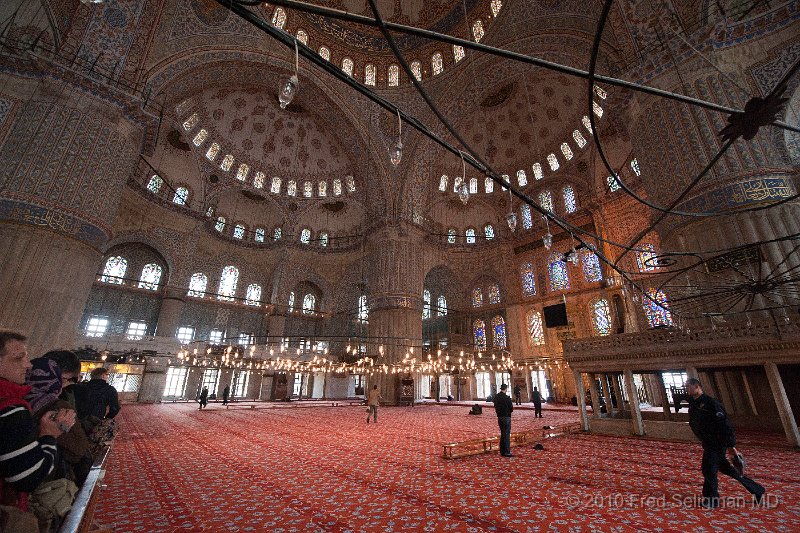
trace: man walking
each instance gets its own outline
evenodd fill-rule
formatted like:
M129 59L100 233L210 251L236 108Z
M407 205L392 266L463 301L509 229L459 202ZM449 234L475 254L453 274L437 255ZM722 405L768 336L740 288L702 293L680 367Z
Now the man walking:
M515 401L517 406L521 405L521 393L522 389L520 385L518 383L514 388L513 392L514 392Z
M373 389L369 393L367 399L368 407L369 409L367 419L367 423L369 423L370 416L374 417L372 422L377 423L377 416L378 408L380 400L380 394L378 390L378 385L373 385Z
M736 442L734 430L730 424L723 406L719 401L703 393L700 381L694 377L686 381L687 392L690 396L689 415L691 429L702 443L703 453L701 468L704 477L703 492L703 506L709 508L719 507L719 498L717 473L720 472L731 477L741 483L755 498L755 503L760 503L765 492L765 488L733 467L726 457L726 447L733 458L742 461L735 447Z
M494 396L494 406L498 418L498 422L501 434L500 441L500 454L504 457L513 457L510 448L511 418L511 414L513 410L513 403L511 399L506 393L508 385L504 383L501 386L501 391Z
M537 387L533 387L532 400L534 404L535 410L535 417L542 418L542 403L543 399Z
M229 400L230 394L230 386L226 385L223 391L223 405L227 405Z

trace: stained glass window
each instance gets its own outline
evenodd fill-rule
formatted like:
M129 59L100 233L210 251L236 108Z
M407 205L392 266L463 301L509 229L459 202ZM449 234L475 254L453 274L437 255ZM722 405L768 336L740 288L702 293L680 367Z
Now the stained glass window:
M432 57L432 66L433 74L436 75L440 74L443 70L443 55L439 52L435 52Z
M207 152L206 153L206 157L209 161L213 161L216 157L221 149L219 144L217 143L212 143Z
M215 226L216 231L221 232L224 230L226 221L225 217L220 216L217 219Z
M193 142L194 146L199 147L207 138L208 134L207 130L203 129L202 129L198 131L193 140Z
M364 322L368 321L368 317L369 311L367 301L367 295L361 295L358 300L357 311L357 315L358 319Z
M149 263L144 266L141 273L138 287L149 290L157 290L162 274L162 268L158 265L154 263Z
M106 261L101 279L102 282L117 284L122 284L124 276L125 276L128 264L127 260L120 256L113 256Z
M288 309L290 312L294 310L295 302L295 294L294 292L290 292L288 299Z
M264 185L265 179L266 177L264 173L259 171L258 173L257 171L254 177L253 186L258 189L262 189Z
M531 344L535 346L544 344L545 342L543 328L542 316L540 312L535 310L533 310L528 313L527 318L528 331Z
M585 249L582 254L583 269L585 280L588 282L597 282L602 280L603 278L601 266L598 258L596 254Z
M151 177L147 185L147 189L152 193L157 194L160 190L163 184L163 179L159 175L153 174Z
M345 177L345 181L347 188L348 192L353 193L356 191L355 180L354 182L354 177L350 175L349 175Z
M499 287L496 283L489 286L488 291L490 304L499 304L501 301L501 295Z
M422 79L422 69L420 61L411 61L410 68L415 78L419 81Z
M571 186L566 186L563 190L563 197L565 209L566 213L574 213L577 209L576 199L575 195L574 190Z
M265 240L265 232L264 228L257 228L255 231L254 238L256 242L264 242Z
M326 247L328 246L329 240L328 233L322 231L319 235L319 245L322 247Z
M210 217L213 216L214 212L214 206L209 206L206 211L206 217Z
M280 240L280 239L282 235L282 228L280 227L275 227L273 233L273 240L276 241Z
M423 308L422 319L431 319L431 294L429 290L425 289L423 293Z
M579 130L574 130L573 133L573 138L579 148L583 148L586 146L587 142Z
M528 204L522 204L520 208L522 223L524 229L529 231L532 227L532 218L531 209Z
M591 135L592 131L591 122L588 116L583 116L582 119L582 123Z
M655 259L656 255L654 245L650 244L645 244L640 246L641 250L636 252L637 261L638 267L640 272L648 272L656 270Z
M396 65L390 65L388 68L388 86L399 86L399 67Z
M300 242L304 244L308 244L310 242L311 236L311 230L307 228L305 228L301 230Z
M239 274L239 270L234 266L227 266L223 268L219 283L218 294L218 299L228 301L232 301L235 295Z
M566 160L571 160L573 156L573 153L571 149L567 143L562 143L560 147L563 154Z
M612 333L612 321L610 309L608 301L603 298L592 301L590 306L593 328L596 335L604 336Z
M602 108L597 102L593 102L593 110L594 114L598 117L602 117L603 113L603 109Z
M208 279L206 275L202 273L194 273L190 279L188 295L195 297L204 297L206 291Z
M315 313L316 299L315 295L309 293L304 296L303 303L303 314L311 314Z
M225 171L229 171L232 167L234 163L234 158L232 155L228 154L223 159L220 165L221 170Z
M437 299L437 316L446 316L448 312L447 307L447 303L445 295L440 295Z
M485 237L487 241L490 240L494 239L494 229L492 225L487 223L484 227L484 231Z
M458 192L463 180L461 176L456 176L455 178L454 176L453 187L453 192Z
M593 87L596 95L602 99L606 99L607 97L607 92L598 86L596 85Z
M279 7L275 9L272 19L272 24L278 28L283 29L285 25L287 17L285 10Z
M552 171L555 171L559 169L559 163L555 154L551 153L547 156L547 159L549 166Z
M502 5L502 1L500 0L491 0L491 5L490 3L492 13L494 17L497 17L501 9Z
M327 61L330 61L330 57L331 57L330 51L327 47L323 46L319 48L319 54L321 57Z
M472 292L472 303L473 307L481 307L483 304L483 293L481 287L475 287Z
M480 319L473 322L473 331L475 348L481 351L485 351L487 347L486 336L486 330L485 323Z
M233 237L237 239L243 239L245 234L245 227L243 224L239 223L235 225L233 233Z
M456 63L464 59L465 55L465 51L463 47L459 45L453 45L453 51L454 59Z
M474 177L470 179L469 186L469 190L470 194L477 194L478 190L478 179Z
M476 241L476 234L474 229L472 228L467 228L465 232L466 242L468 244L474 244Z
M303 196L307 198L308 198L312 197L313 193L313 183L309 181L305 181L307 182L304 182L303 191Z
M292 196L296 196L297 190L297 186L295 181L293 180L289 180L287 184L287 195Z
M367 64L365 68L365 85L374 86L376 85L376 68L374 64Z
M439 187L439 191L444 192L447 190L448 179L448 175L442 175L440 178Z
M521 278L523 294L526 296L534 296L536 292L535 271L531 262L527 262L521 266Z
M271 181L271 185L270 192L274 194L278 194L280 192L281 186L281 181L282 181L280 177L273 177Z
M551 291L569 290L570 286L567 267L562 254L555 254L551 255L548 265L548 272Z
M450 227L447 231L447 240L448 244L455 244L456 242L456 230Z
M639 168L638 160L634 158L634 159L631 160L630 164L632 169L636 175L637 176L641 176L640 166Z
M261 304L261 295L262 289L260 285L256 284L250 284L247 288L246 292L245 305L260 306Z
M199 121L199 117L197 113L193 113L183 124L183 128L187 131L191 131L195 127Z
M642 302L649 325L652 328L659 326L671 326L673 323L666 296L664 292L654 288L650 288L646 291L650 298L643 298Z
M325 181L320 181L318 184L318 196L321 197L326 197L327 195L327 182Z
M342 71L349 76L353 75L354 64L351 58L344 58L342 61Z
M523 170L518 170L517 172L517 176L518 186L523 187L527 185L527 176L525 171Z
M307 32L300 28L297 32L297 40L303 44L306 45L308 44L308 36Z
M506 331L506 325L503 317L499 316L493 317L491 322L493 333L493 346L497 348L506 348L507 344Z
M250 168L247 164L243 163L239 165L237 172L236 178L241 181L245 181L249 172Z
M554 210L554 208L551 191L547 190L545 191L541 191L538 196L538 201L540 206L545 210L552 213Z
M175 192L173 199L173 203L180 205L186 205L189 193L188 189L185 187L178 187Z
M607 176L607 184L610 191L610 192L614 192L620 189L622 187L621 186L618 180L615 176Z
M337 178L333 180L333 192L334 196L340 196L342 193L342 186L341 179Z
M472 29L475 41L478 42L482 39L485 33L484 32L482 21L478 20L473 23Z
M487 176L485 179L485 192L488 193L492 193L493 191L494 186L494 182L491 178Z

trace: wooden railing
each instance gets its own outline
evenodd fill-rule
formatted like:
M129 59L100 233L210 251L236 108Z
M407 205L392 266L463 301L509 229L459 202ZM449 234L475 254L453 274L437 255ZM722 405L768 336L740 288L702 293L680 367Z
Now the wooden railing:
M447 459L451 459L490 452L499 449L500 436L494 436L480 439L476 439L454 443L443 444L443 457ZM537 441L561 436L577 432L581 430L581 423L575 423L555 427L547 429L511 433L511 447L515 447L529 445Z

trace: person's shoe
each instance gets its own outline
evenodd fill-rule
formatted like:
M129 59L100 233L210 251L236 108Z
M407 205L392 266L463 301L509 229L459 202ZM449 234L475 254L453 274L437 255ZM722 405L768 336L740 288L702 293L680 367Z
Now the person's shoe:
M746 466L746 462L744 456L740 453L736 453L732 458L731 462L734 469L738 472L740 476L743 476L744 469Z

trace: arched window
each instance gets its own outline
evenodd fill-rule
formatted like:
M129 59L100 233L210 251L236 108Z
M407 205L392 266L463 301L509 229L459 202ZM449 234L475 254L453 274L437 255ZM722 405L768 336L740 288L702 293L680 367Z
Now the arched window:
M608 187L610 192L614 192L620 189L622 187L621 186L616 176L607 176L607 179L606 179Z
M455 244L456 242L456 230L453 228L449 228L447 231L447 240L448 244Z
M431 319L431 292L426 288L423 292L423 308L422 319Z
M532 169L534 176L535 180L539 180L543 179L543 172L541 164L537 162L532 165Z
M399 67L396 65L390 65L388 68L388 86L399 86Z
M178 187L175 191L175 196L172 197L172 203L180 205L186 205L186 202L189 198L189 190L185 187Z
M437 299L437 316L446 316L448 312L447 307L447 303L445 295L440 295Z
M527 185L527 176L525 171L523 170L518 170L517 173L518 186L523 187Z
M524 229L529 231L532 227L532 218L531 209L528 204L522 204L520 208L522 223Z
M237 239L243 239L245 234L245 227L243 224L239 223L235 225L233 233L233 237Z
M345 177L345 181L348 192L353 193L356 191L355 181L353 175L349 175Z
M162 274L162 269L158 264L150 263L143 267L138 285L139 288L150 290L157 290Z
M283 29L285 25L287 17L285 10L279 7L275 9L272 19L272 23L275 27Z
M589 133L592 134L592 131L591 122L588 116L583 116L582 119L582 123Z
M476 234L474 229L472 228L467 228L465 233L466 241L467 244L474 244L476 241Z
M372 86L376 86L376 68L374 64L367 64L365 68L365 85Z
M462 46L458 45L453 45L453 51L454 59L456 63L464 59L465 55L465 50Z
M296 196L297 192L297 186L295 181L293 180L289 180L287 184L287 195L292 196Z
M523 294L526 296L533 296L536 294L535 273L532 263L529 262L522 265L521 272L521 278Z
M473 307L477 308L483 306L483 293L481 287L475 287L472 292L472 303Z
M638 267L640 272L648 272L655 271L657 268L655 261L656 255L654 245L650 244L644 244L639 247L641 250L636 252L637 261Z
M117 284L122 284L124 276L125 276L128 264L127 260L120 256L113 256L106 261L101 279L102 282Z
M501 301L501 295L499 287L497 284L493 284L488 287L488 291L489 299L490 304L499 304Z
M223 159L220 165L221 170L225 171L229 171L232 167L234 163L234 159L233 155L227 154Z
M541 207L545 210L552 213L554 209L551 191L547 190L545 191L541 191L538 196L538 200Z
M484 30L483 26L482 21L478 20L473 23L472 28L474 39L476 42L480 42L484 35Z
M527 314L527 322L529 337L531 345L536 346L545 344L543 329L542 315L539 311L533 310Z
M583 148L586 146L587 142L579 130L577 130L577 129L573 131L573 138L579 148Z
M219 283L218 294L218 300L232 301L234 298L238 281L239 271L235 266L227 266L223 268Z
M256 228L254 236L254 240L257 242L262 242L262 244L265 240L265 230L262 228Z
M354 64L351 58L344 58L342 61L342 71L349 76L353 75Z
M420 61L415 60L411 62L410 67L411 71L415 78L419 81L421 81L422 77L422 69Z
M264 173L259 171L255 173L253 184L254 188L261 189L263 188L265 181L266 177Z
M603 113L603 109L602 108L597 102L593 102L592 105L594 114L598 117L602 117Z
M612 330L612 320L609 303L605 298L600 298L593 301L590 305L590 309L594 333L597 335L603 336L611 334Z
M207 285L208 280L207 276L203 273L196 273L191 276L188 294L189 296L201 298L205 296Z
M444 193L447 189L448 180L448 176L443 174L440 178L439 187L439 191Z
M569 290L570 286L567 267L562 254L556 253L551 256L548 265L548 272L551 291Z
M559 163L555 154L551 153L547 156L547 160L551 171L557 171L559 168Z
M288 299L288 309L290 312L294 311L295 301L295 294L294 292L290 292Z
M240 181L245 181L249 172L250 168L249 165L243 163L239 165L237 172L236 178Z
M490 240L494 239L494 229L492 225L487 223L484 227L484 231L485 237L487 241Z
M281 178L279 177L273 177L271 183L270 193L277 194L280 192L281 186Z
M432 57L432 66L433 74L436 75L440 74L443 70L443 55L439 52L435 52Z
M260 285L256 284L250 284L247 288L246 293L245 304L253 306L261 306L261 295L262 289Z
M632 169L636 175L637 176L641 176L641 173L637 158L635 158L631 160L630 164Z
M201 128L195 136L192 142L193 142L194 146L199 147L207 138L208 134L207 130Z
M304 296L303 303L303 314L311 314L315 313L316 309L316 299L315 295L309 293Z
M500 0L491 0L490 6L491 8L492 13L494 17L497 17L501 9L502 5L502 1Z
M213 206L209 206L206 211L206 217L212 217L214 213L215 207L212 205Z
M358 300L357 311L357 316L360 321L364 322L368 322L368 317L369 311L367 301L367 295L361 295Z
M319 235L319 245L322 247L327 247L329 242L328 232L321 232Z
M303 195L304 197L308 198L312 197L313 193L313 183L309 181L305 181L307 182L304 182Z
M585 249L582 254L583 269L585 280L588 282L599 282L603 278L601 266L598 258L596 254Z
M503 317L498 315L498 316L493 317L491 322L493 334L493 346L497 348L507 348L506 325Z
M566 213L574 213L577 209L576 199L575 195L574 190L571 186L567 186L562 190L565 209Z
M163 184L163 179L159 175L155 174L151 176L151 177L147 185L147 189L154 194L158 193Z
M197 113L193 113L183 124L183 128L187 131L191 131L195 127L199 121L199 117Z
M280 227L275 227L273 233L273 240L276 241L280 240L282 235L282 228Z
M651 298L644 298L642 302L649 325L652 328L660 326L671 326L673 323L666 296L664 292L653 288L648 288L647 295Z
M225 217L219 216L216 221L215 226L216 231L220 232L224 231L226 221Z
M595 84L593 88L595 93L598 97L599 97L604 100L607 98L607 92Z
M321 197L326 197L327 195L327 182L325 181L320 181L318 184L318 196Z
M509 175L503 174L505 175L501 175L501 179L506 183L510 183L510 179ZM507 191L507 189L506 187L502 187L502 191Z
M485 323L479 319L473 322L473 332L475 348L481 351L485 351L487 347L486 336L486 328Z
M324 46L320 47L319 52L320 57L321 57L327 61L330 61L330 57L331 57L330 51L327 47Z
M463 181L463 178L459 176L455 176L457 177L454 177L453 186L453 192L458 193L460 187Z
M477 194L478 192L478 179L474 177L470 179L469 186L469 190L470 194Z
M567 143L562 143L560 147L563 154L566 160L571 160L573 156L573 153L571 149Z
M303 228L301 232L300 238L300 242L304 244L308 244L310 242L311 238L311 230L307 228Z
M485 179L485 192L488 193L492 193L493 191L494 186L494 182L491 178L487 176Z
M297 32L297 40L303 44L308 46L308 36L307 32L300 28Z

